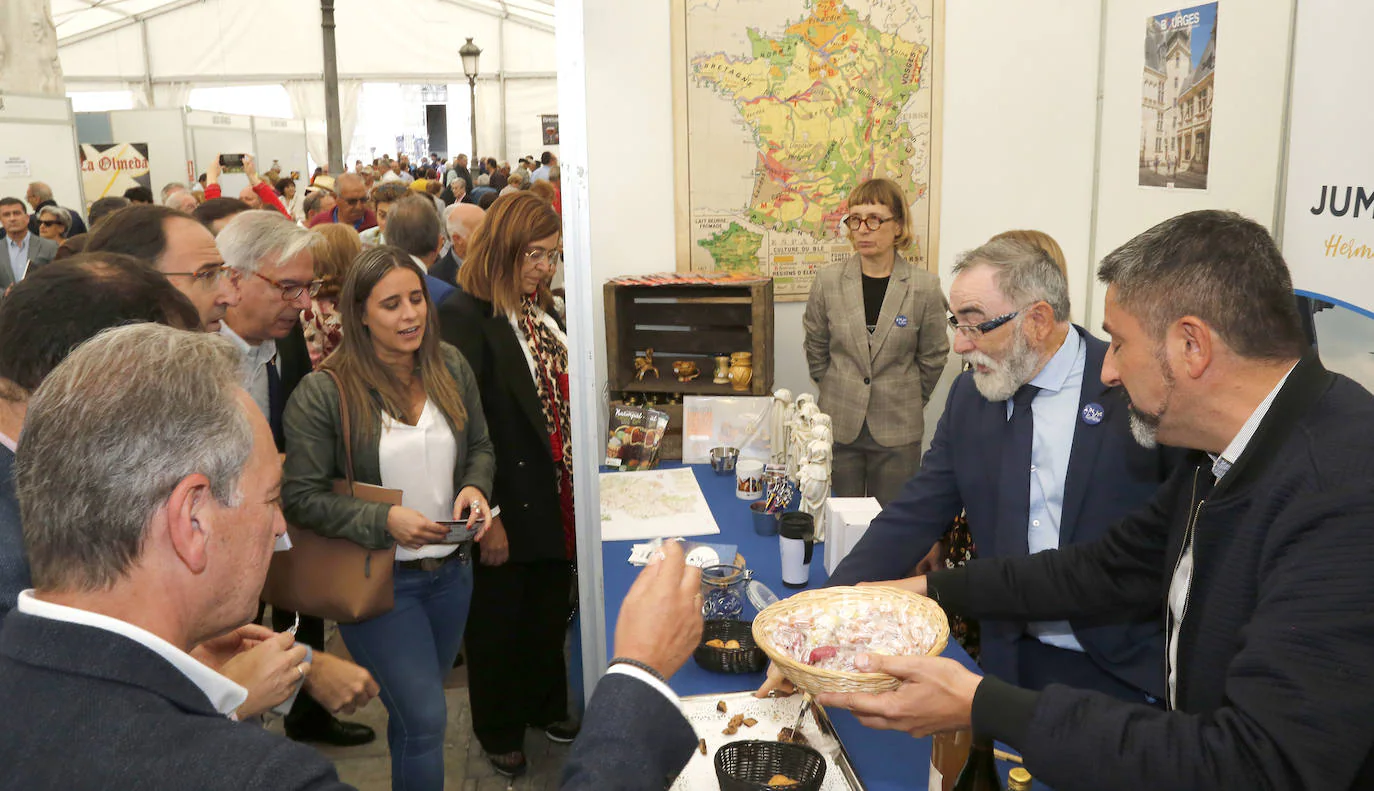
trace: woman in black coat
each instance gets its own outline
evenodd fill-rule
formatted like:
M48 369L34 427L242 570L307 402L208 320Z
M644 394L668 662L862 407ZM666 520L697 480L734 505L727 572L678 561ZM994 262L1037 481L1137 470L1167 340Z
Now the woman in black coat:
M490 503L502 510L481 542L466 636L467 656L474 731L495 771L510 777L525 772L524 733L527 726L544 729L549 740L569 743L577 730L567 723L567 671L562 647L570 613L574 543L566 336L551 308L546 282L558 263L561 222L550 206L528 192L498 198L472 236L458 279L459 289L440 306L441 335L462 352L475 372L498 465Z

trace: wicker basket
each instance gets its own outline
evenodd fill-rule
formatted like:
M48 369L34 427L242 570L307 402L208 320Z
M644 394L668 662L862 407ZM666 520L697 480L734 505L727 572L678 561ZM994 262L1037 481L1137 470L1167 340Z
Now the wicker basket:
M756 646L751 629L751 622L735 620L706 620L704 624L702 639L693 655L697 664L705 670L722 673L752 673L761 671L768 665L766 655ZM724 649L706 645L707 640L718 639L723 641L736 640L742 646L738 649Z
M800 690L814 694L825 692L881 692L895 689L901 684L895 677L882 673L866 673L825 670L797 661L773 644L770 635L778 621L803 606L826 605L859 600L894 602L912 610L937 627L937 638L927 654L935 657L944 651L949 637L949 625L945 613L933 600L902 589L880 586L836 587L801 592L764 609L753 621L754 640L784 676Z
M793 791L817 791L823 783L827 766L820 753L809 747L792 743L747 740L730 742L719 748L714 758L714 764L721 791L750 791L771 789L767 781L775 775L784 775L798 782L780 787Z

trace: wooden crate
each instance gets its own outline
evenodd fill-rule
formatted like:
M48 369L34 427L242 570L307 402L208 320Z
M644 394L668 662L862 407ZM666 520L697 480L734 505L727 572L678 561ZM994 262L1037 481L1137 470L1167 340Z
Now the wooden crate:
M608 384L611 391L673 393L699 395L769 395L773 390L774 292L772 279L715 285L671 285L651 286L605 283L604 290L606 317ZM714 357L743 351L752 352L753 377L748 391L737 392L728 384L713 384ZM641 381L635 380L634 357L652 347L659 377L648 375ZM692 382L679 382L671 369L674 362L681 360L694 361L702 374Z

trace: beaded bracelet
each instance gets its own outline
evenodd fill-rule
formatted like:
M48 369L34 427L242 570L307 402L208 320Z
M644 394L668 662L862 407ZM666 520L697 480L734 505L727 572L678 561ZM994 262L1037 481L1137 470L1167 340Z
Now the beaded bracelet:
M646 663L634 659L623 657L614 657L609 661L608 666L613 666L617 664L623 664L635 667L648 673L662 683L667 684L666 678L658 671Z

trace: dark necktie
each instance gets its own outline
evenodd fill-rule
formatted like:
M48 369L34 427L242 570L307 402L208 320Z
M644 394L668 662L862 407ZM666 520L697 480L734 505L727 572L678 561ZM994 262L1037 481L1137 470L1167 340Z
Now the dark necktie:
M1007 421L1000 461L1000 474L998 486L998 519L1000 532L999 543L1006 542L1009 556L1022 556L1028 554L1028 541L1029 501L1031 489L1031 465L1033 438L1033 414L1030 403L1041 388L1027 384L1018 389L1012 398L1013 410L1011 418Z
M266 364L268 389L269 412L268 417L275 443L279 451L285 451L283 424L285 401L280 375L274 362L275 357Z

